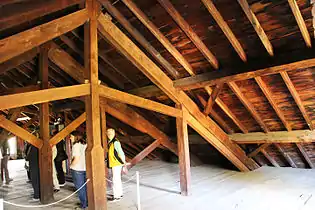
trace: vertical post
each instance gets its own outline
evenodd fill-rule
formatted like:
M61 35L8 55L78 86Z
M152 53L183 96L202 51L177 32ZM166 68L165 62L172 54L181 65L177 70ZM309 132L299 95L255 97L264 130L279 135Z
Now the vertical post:
M190 170L190 159L189 150L188 133L187 120L187 116L188 114L186 108L182 105L177 103L176 107L182 110L182 116L176 118L177 133L178 155L179 159L180 177L180 182L181 194L187 197L190 193L190 181L191 177Z
M104 155L106 155L107 151L107 135L106 118L106 104L105 100L102 100L102 102L100 106L101 116L101 123L102 139L102 144L104 151Z
M86 7L89 13L89 21L85 24L84 37L84 59L86 74L91 86L91 92L89 96L86 96L86 106L87 119L86 123L87 133L87 146L86 155L87 177L90 181L87 186L88 192L89 209L98 210L103 210L107 209L106 199L107 200L106 194L105 173L103 169L105 168L104 159L104 152L101 143L100 107L98 76L98 54L97 19L100 7L96 0L86 0Z
M54 199L53 196L53 191L52 168L52 150L49 143L50 136L49 125L49 103L41 103L40 106L40 137L43 141L43 145L39 152L39 158L40 180L40 196L41 202L45 204L50 202ZM39 77L41 81L41 89L48 89L48 56L49 44L45 44L40 47L39 63L39 67L40 73Z
M71 147L72 149L71 141L69 135L66 138L65 136L66 148L66 152L68 157L67 162L67 175L70 175L70 171L71 159L72 155L71 154ZM64 126L66 127L69 123L68 115L67 112L64 112Z
M140 184L139 175L139 171L136 171L136 175L137 187L137 210L141 210L140 194Z

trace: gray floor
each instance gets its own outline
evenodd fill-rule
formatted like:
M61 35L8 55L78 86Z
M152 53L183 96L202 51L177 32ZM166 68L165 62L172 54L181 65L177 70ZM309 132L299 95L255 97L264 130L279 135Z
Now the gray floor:
M132 169L127 176L124 176L124 197L120 203L108 203L108 209L122 210L127 209L137 209L137 201L136 184L135 179L132 179L137 169L140 174L140 193L142 210L180 210L203 209L226 210L234 209L247 210L276 210L280 209L293 210L315 210L315 170L284 168L263 167L255 171L247 173L243 173L226 170L212 166L201 166L192 168L192 195L188 197L184 197L179 194L179 185L178 166L175 164L170 164L157 161L144 161ZM28 200L32 190L30 185L26 183L26 176L23 167L23 161L11 161L9 167L14 180L12 184L8 186L2 186L0 190L5 200L15 203L29 205ZM73 209L78 201L76 197L73 197L48 209ZM67 186L60 192L56 194L55 199L58 200L72 193L73 186L67 182ZM4 209L23 209L5 205Z

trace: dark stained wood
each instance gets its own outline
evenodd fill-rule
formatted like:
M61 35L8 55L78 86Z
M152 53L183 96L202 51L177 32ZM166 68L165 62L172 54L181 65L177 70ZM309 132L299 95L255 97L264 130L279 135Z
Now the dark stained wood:
M280 166L274 158L270 155L269 155L265 149L264 149L262 150L261 151L261 152L269 161L274 167L280 167Z
M217 9L212 1L213 0L202 0L203 3L217 23L220 27L223 32L228 39L235 50L243 61L245 62L247 61L246 54L240 43L237 39L234 34Z
M306 151L302 144L298 143L296 143L296 145L301 153L308 164L310 168L314 168L314 165L312 161Z
M297 166L293 160L287 152L286 154L286 152L282 146L280 145L282 144L274 144L279 151L282 155L287 161L290 165L292 168L297 168Z
M53 180L52 175L53 171L52 166L53 166L52 161L52 149L49 143L50 135L49 124L50 120L49 113L49 105L46 101L46 103L41 103L39 106L40 136L43 143L42 147L39 150L39 158L40 180L40 197L41 203L47 204L54 200L53 193ZM40 47L39 64L39 75L41 83L41 89L48 89L48 56L49 44L46 44Z
M206 106L204 112L206 115L210 115L208 114L210 113L215 102L220 93L221 90L223 86L223 84L219 84L221 85L217 85L212 92L209 98Z
M264 30L260 24L260 23L251 9L247 1L248 0L238 0L238 1L244 12L248 18L255 30L260 39L265 47L269 54L269 55L273 56L274 55L273 48Z
M96 0L86 0L86 8L89 14L89 22L84 25L84 62L86 71L85 75L90 82L91 91L90 95L85 97L85 105L87 118L86 120L87 142L86 157L87 179L91 179L87 185L89 209L107 209L106 188L105 174L104 151L101 142L100 104L98 72L98 48L97 17L99 13L100 5Z
M0 63L0 74L2 74L26 62L31 60L38 54L39 50L36 46L35 48L25 52L22 54L10 59L10 60L3 62Z
M155 58L165 69L172 77L176 79L179 78L179 74L177 70L166 60L162 57L162 56L145 38L137 29L133 27L127 19L107 0L102 0L100 1L110 14L115 17L134 38Z
M73 5L78 4L84 0L47 0L49 1L26 2L26 1L19 4L13 5L11 6L13 7L8 8L0 14L0 31L5 30L5 29L19 25L22 23L30 21L62 9Z
M4 39L0 40L0 63L1 63L10 59L44 43L58 36L74 29L83 24L88 18L86 9L84 9L79 11L60 18L25 31L9 37Z
M265 143L261 145L256 149L247 155L250 159L251 158L255 157L258 153L267 148L270 144L271 143Z
M311 130L315 129L314 125L313 125L311 120L307 112L299 95L287 72L282 72L280 73L286 85L299 108L306 122Z
M277 115L281 120L283 124L286 128L289 131L293 130L292 129L288 122L287 122L283 113L278 106L275 101L274 101L272 92L270 91L268 86L266 84L261 77L256 77L255 79L257 83L266 97L273 108L277 114Z
M137 6L138 5L134 4L132 0L122 0L122 1L135 15L151 32L161 43L174 57L184 68L188 73L193 74L194 74L194 70L193 69L189 63L180 53L160 31L149 19Z
M239 99L255 119L257 122L265 132L269 132L269 130L268 128L253 106L246 98L243 94L242 92L235 82L230 82L228 84L232 91L236 94Z
M179 91L175 89L171 81L139 48L111 22L111 19L101 14L98 20L99 24L98 26L99 30L110 43L112 44L123 54L141 71L153 82L161 88L174 102L183 104L193 116L197 118L198 125L210 132L210 129L214 134L207 137L218 149L220 151L241 170L248 171L246 164L239 160L247 161L247 158L242 150L228 139L226 134L209 118L205 117L199 110L197 106L183 91ZM190 122L190 124L194 124L196 122ZM251 159L247 162L250 163ZM215 131L211 130L215 128ZM253 165L254 168L257 165Z
M40 86L38 85L31 85L27 86L18 88L13 88L9 89L4 92L0 93L0 96L5 95L7 95L14 94L27 92L40 90Z
M69 124L63 129L60 131L49 140L49 142L51 146L55 145L65 138L67 136L84 122L86 121L86 114L85 112L82 114L77 118Z
M182 110L182 116L176 118L177 137L178 151L179 164L180 172L180 182L181 194L185 196L187 196L191 194L191 179L190 164L189 145L188 136L188 132L187 117L189 114L185 107L177 104L176 106L177 108Z
M200 38L186 21L175 8L169 0L158 0L158 1L164 8L173 19L180 27L186 34L199 50L205 57L208 61L215 69L219 69L219 65L218 61L213 54L207 47Z

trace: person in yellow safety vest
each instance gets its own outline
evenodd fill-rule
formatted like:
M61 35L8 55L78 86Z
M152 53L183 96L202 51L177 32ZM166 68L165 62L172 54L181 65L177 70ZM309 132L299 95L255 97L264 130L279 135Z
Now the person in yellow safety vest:
M112 201L118 201L122 198L123 194L122 183L121 178L122 168L126 165L125 156L120 143L118 139L115 136L115 131L113 128L109 128L108 130L107 128L108 146L108 168L111 169L112 179L112 183L113 197Z

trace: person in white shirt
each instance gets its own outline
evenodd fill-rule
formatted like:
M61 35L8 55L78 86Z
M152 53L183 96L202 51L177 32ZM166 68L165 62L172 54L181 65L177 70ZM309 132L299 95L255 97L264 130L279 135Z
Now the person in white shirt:
M86 141L83 137L83 135L79 132L76 131L72 132L70 137L72 142L74 142L74 144L72 148L72 159L70 167L74 185L76 189L79 189L86 181L86 170L85 151L87 146ZM88 205L87 194L86 186L85 186L78 192L78 196L80 201L80 208L78 209L86 209Z

